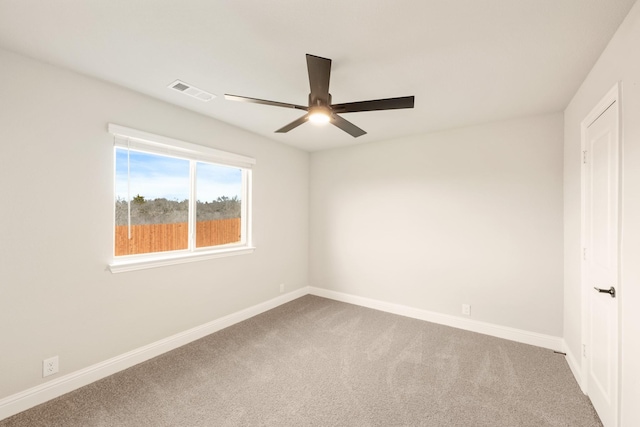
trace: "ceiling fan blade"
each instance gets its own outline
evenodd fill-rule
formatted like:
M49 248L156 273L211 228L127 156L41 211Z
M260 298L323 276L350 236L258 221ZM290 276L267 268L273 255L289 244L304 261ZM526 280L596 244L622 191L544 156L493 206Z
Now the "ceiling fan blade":
M279 129L274 132L276 133L285 133L299 126L304 123L308 120L309 114L305 114L305 115L299 118Z
M225 99L228 100L245 102L254 103L273 106L298 109L306 111L308 110L308 107L292 104L273 101L259 99L242 96L235 95L225 94Z
M331 67L331 60L329 59L307 54L306 55L310 88L310 105L329 105L329 86Z
M330 106L335 113L343 113L358 112L382 110L413 108L414 106L414 96L408 96L406 97L402 97L374 100L337 104Z
M355 138L356 138L367 133L352 123L339 116L335 114L331 114L331 123L342 130L348 133Z

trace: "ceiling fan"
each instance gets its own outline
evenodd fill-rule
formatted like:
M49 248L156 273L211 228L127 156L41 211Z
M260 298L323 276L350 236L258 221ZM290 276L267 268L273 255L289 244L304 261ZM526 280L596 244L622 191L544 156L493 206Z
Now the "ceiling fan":
M329 122L354 137L358 137L366 134L366 132L337 114L369 111L414 108L414 96L410 96L337 104L331 104L331 95L329 91L329 85L332 60L312 55L306 54L308 72L310 87L310 92L307 106L279 102L259 99L235 95L225 94L225 99L230 100L247 102L302 110L308 113L274 132L278 133L285 133L308 121L316 123L325 123Z

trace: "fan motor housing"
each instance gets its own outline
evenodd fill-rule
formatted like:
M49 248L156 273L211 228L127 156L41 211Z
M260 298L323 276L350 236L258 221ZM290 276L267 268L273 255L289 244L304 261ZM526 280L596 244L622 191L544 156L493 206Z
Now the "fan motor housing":
M329 107L331 104L332 98L331 94L328 94L328 99L324 100L322 98L316 97L312 97L314 96L311 92L308 97L308 103L309 107L321 106L325 106Z

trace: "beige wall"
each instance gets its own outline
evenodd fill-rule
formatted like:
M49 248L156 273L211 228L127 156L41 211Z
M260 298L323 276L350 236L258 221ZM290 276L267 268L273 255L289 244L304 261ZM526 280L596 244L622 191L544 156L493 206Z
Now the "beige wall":
M280 282L290 290L308 285L308 153L284 146L200 115L115 86L0 50L0 160L0 380L0 399L23 390L278 296ZM119 274L106 271L112 252L113 157L112 138L106 131L109 122L254 157L254 242L258 249L252 254ZM43 359L54 355L60 356L60 374L46 379L41 378Z
M580 123L604 95L619 81L622 85L622 143L623 149L622 180L622 279L618 286L621 307L622 345L621 375L622 381L622 426L636 426L640 425L640 343L640 245L640 12L640 3L636 3L565 111L564 185L565 227L565 282L564 335L571 352L577 357L581 354L580 279Z
M311 157L310 197L311 238L310 261L310 284L327 289L460 317L462 303L472 304L471 319L559 337L562 333L562 115L558 114L495 123L438 133L313 153Z

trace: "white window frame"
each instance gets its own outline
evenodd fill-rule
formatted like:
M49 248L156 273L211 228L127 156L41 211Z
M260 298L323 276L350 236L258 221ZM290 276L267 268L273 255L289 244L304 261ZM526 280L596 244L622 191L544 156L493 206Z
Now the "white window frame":
M251 188L252 168L256 162L253 158L142 131L114 124L108 124L108 132L114 136L114 192L115 190L115 148L122 148L143 151L151 154L155 154L190 160L193 169L196 161L241 168L243 175L243 190L241 208L241 242L210 247L196 248L195 243L196 204L195 195L195 172L191 170L189 217L189 249L133 255L115 256L115 207L113 219L113 233L112 261L108 267L112 273L116 273L223 257L247 254L252 253L256 248L252 245L251 214Z

